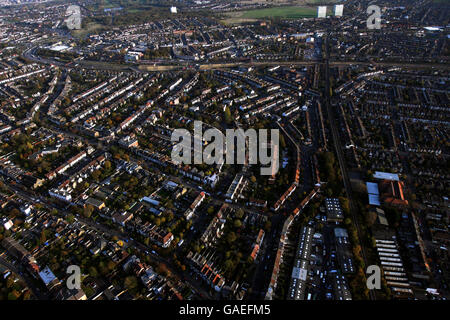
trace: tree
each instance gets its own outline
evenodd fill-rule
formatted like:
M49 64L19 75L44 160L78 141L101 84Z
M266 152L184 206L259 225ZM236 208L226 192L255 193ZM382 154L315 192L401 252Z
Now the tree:
M242 226L242 222L238 219L235 219L234 223L234 227L236 228L240 228Z
M83 214L86 218L90 218L94 210L94 207L92 205L88 205L86 206L85 206L83 210Z
M231 269L233 265L233 261L229 259L227 259L224 264L225 270L227 270L227 271Z
M359 245L355 245L357 246L354 246L353 251L353 255L354 253L355 257L360 257L361 255L361 246Z
M280 135L280 145L282 149L286 148L286 143L283 135Z
M98 181L100 177L101 173L99 170L96 170L92 172L92 178L96 181Z
M70 215L69 213L66 217L66 221L70 223L73 223L74 219L74 215L70 213Z
M374 211L372 210L368 212L366 220L367 220L367 224L369 227L373 226L376 221L377 217L377 213Z
M109 271L104 262L100 262L98 265L100 272L101 275L103 276L107 275Z
M339 200L341 204L341 206L344 212L344 215L348 215L350 212L349 202L347 198L341 197L339 197Z
M225 121L228 125L229 124L232 122L232 116L230 111L228 107L225 107L224 114Z
M20 211L17 209L15 208L11 210L9 214L9 217L12 219L16 217L20 214Z
M11 288L14 284L14 278L15 277L11 276L7 278L6 284L7 288Z
M227 236L227 242L230 244L232 244L236 239L237 238L235 233L234 232L230 232Z
M42 244L46 242L46 235L45 230L42 230L41 233L40 239L40 243Z
M134 276L129 276L125 278L124 282L124 286L129 290L135 289L138 285L138 282L136 277Z
M173 201L172 200L168 200L166 203L166 207L169 209L174 209Z
M89 269L89 275L95 278L98 277L98 273L97 269L93 266L92 265Z
M30 290L27 290L23 295L23 300L30 300L31 298L31 294Z
M18 297L17 292L18 291L13 290L12 292L8 293L8 300L17 300Z
M268 232L270 231L272 225L271 221L268 220L268 222L267 220L264 226L265 231Z
M161 274L165 276L167 276L169 273L169 271L167 267L164 263L160 263L157 267L156 269L157 273Z

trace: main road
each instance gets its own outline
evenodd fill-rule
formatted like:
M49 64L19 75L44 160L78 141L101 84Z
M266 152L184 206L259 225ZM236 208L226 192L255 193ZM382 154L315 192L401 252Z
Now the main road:
M22 53L23 57L34 62L49 65L54 65L63 68L72 68L76 67L94 70L133 72L153 72L176 71L186 70L187 68L192 67L192 62L179 60L177 64L131 65L125 65L117 63L113 63L100 61L90 61L80 60L67 63L58 62L52 59L40 57L36 55L36 51L37 47L30 47ZM196 68L200 70L226 69L229 68L250 66L255 67L284 66L313 66L319 63L316 61L259 61L243 62L211 63L195 64ZM445 63L421 63L389 62L359 61L327 61L332 66L363 65L374 65L380 67L405 67L419 69L432 67L442 69L450 69L450 65Z

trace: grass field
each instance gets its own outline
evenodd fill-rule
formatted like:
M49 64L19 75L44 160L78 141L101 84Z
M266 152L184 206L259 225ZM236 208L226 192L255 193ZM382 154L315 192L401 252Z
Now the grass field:
M115 4L117 3L112 3L112 1L106 0L102 0L104 1L100 1L99 5L99 9L106 9L110 8L119 7L120 5Z
M316 5L322 4L325 5L329 5L338 2L338 0L273 0L269 3L275 6L287 5L294 6ZM240 3L249 4L263 4L267 5L269 1L265 0L241 0Z
M77 30L72 30L71 34L76 38L82 38L89 34L96 33L97 33L103 30L106 30L106 27L101 25L102 24L94 23L88 23L83 29Z
M243 18L257 19L274 17L275 18L288 18L295 19L309 17L314 17L317 13L317 7L304 7L290 6L288 7L278 7L272 8L243 11L240 17Z
M315 17L317 14L317 7L297 6L288 6L284 7L279 7L259 9L243 11L231 12L227 14L228 18L227 18L222 21L226 24L236 24L255 21L258 19L271 18L275 18L294 19Z

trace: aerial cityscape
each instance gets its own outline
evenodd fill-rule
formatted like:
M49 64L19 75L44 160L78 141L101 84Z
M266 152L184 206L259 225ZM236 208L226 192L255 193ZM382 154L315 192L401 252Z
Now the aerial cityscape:
M448 300L450 296L449 223L450 201L450 0L75 0L0 0L0 300L170 300L186 306L179 314L189 313L186 301L243 301L248 309L223 308L223 314L269 314L271 302L279 300ZM202 308L190 311L201 316Z

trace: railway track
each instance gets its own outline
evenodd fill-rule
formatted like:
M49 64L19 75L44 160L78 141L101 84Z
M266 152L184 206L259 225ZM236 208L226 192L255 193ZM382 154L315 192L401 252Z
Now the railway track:
M328 39L326 36L325 41L325 78L326 82L325 91L325 103L329 120L336 153L341 171L344 185L349 202L349 207L353 222L356 228L361 248L361 254L366 267L369 265L363 244L361 243L362 235L361 228L358 219L353 199L353 196L348 173L344 157L334 114L331 104L331 97L329 76L328 45ZM376 296L374 290L369 290L369 298L372 300L376 300Z

